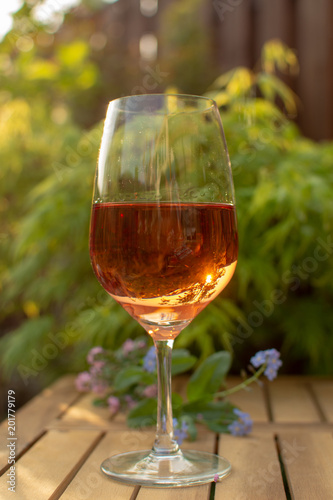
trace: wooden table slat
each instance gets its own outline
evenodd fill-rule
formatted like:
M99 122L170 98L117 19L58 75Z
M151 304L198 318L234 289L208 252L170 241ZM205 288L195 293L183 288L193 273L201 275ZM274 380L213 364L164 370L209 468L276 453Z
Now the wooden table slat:
M97 395L91 394L85 394L74 404L70 407L57 424L66 424L73 425L76 427L81 427L88 426L92 428L110 429L113 424L110 418L110 412L108 408L95 406L93 402ZM58 422L52 422L56 425Z
M16 463L16 491L18 499L51 500L83 500L88 499L111 500L173 500L175 495L181 500L210 500L211 484L194 487L153 489L122 484L109 479L100 472L100 464L107 456L132 450L150 449L154 439L154 429L135 431L127 428L125 415L119 414L111 420L108 408L92 406L93 395L79 395L75 390L73 377L63 377L17 412L17 452L22 454ZM214 500L286 500L287 494L284 488L280 459L286 472L287 484L293 500L333 500L333 475L332 471L333 455L333 380L305 377L281 377L267 385L267 392L257 385L249 392L242 391L232 396L232 401L243 410L250 413L254 421L253 433L246 437L220 436L219 453L232 462L232 473L216 485ZM8 457L7 440L7 421L0 426L0 476L0 499L13 498L8 490L6 469ZM200 425L198 439L193 443L185 441L181 447L214 452L216 435ZM228 386L234 386L238 381L232 378ZM269 419L268 407L273 419Z
M85 463L61 496L61 500L109 499L116 500L129 500L134 491L134 487L113 481L100 472L100 466L103 460L115 454L142 449L150 448L153 440L153 434L149 432L125 431L126 432L109 433L104 437Z
M141 487L136 500L157 500L174 500L176 495L178 500L209 500L211 487L210 483L199 486L193 487L179 488L175 490L171 488L167 488L159 489L157 493L155 489ZM208 434L203 426L199 428L197 440L194 442L184 441L182 445L183 450L189 449L194 450L211 452L211 453L215 452L216 443L215 436L212 432Z
M252 384L248 389L240 391L230 395L228 398L232 403L241 408L241 410L249 413L254 422L269 422L269 417L267 409L267 405L263 388L257 384ZM228 388L233 387L243 381L239 378L230 378L231 382L228 380Z
M88 431L77 430L73 431L50 431L37 442L28 453L24 454L16 464L16 496L21 500L42 500L58 498L57 492L67 483L71 480L82 460L88 455L95 444L101 436L101 432L92 430ZM7 476L5 473L0 479L0 498L8 498L8 491Z
M298 379L293 380L293 379L282 378L274 381L268 385L268 390L272 414L274 423L291 423L295 422L300 423L305 423L320 422L321 418L309 391L304 383Z
M290 490L293 500L333 500L333 438L332 433L323 432L314 434L298 432L289 432L287 431L278 433L278 438L281 450L281 456L284 463Z
M286 496L283 484L276 445L272 435L258 434L252 434L246 437L236 437L228 435L220 435L219 454L226 457L231 463L232 467L231 474L216 485L215 500L224 500L228 499L237 500L285 500Z
M39 436L43 433L50 420L56 418L68 409L68 408L79 396L74 384L74 376L68 375L56 381L51 387L47 388L16 412L16 435L17 439L16 456L25 448ZM7 466L8 450L1 445L7 440L8 434L8 424L6 419L0 426L0 472Z
M311 382L311 386L318 402L320 406L322 412L327 422L333 423L333 381L329 380L317 380Z

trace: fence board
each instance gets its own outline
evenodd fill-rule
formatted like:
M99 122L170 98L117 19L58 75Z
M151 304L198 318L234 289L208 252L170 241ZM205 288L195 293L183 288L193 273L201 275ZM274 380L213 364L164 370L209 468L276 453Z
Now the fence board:
M304 133L316 139L328 138L333 136L333 97L332 93L333 79L333 42L331 34L333 18L333 5L332 0L318 0L314 2L310 0L302 0L297 3L296 28L297 37L296 42L300 65L300 73L297 84L297 91L303 105L300 116L300 123Z
M294 44L293 21L293 3L289 0L270 0L268 3L267 0L257 0L255 12L255 34L256 38L255 45L255 50L257 54L260 54L262 45L267 41L273 38L278 38L290 45Z
M228 2L222 1L212 1L213 15L216 28L215 33L215 50L217 59L217 63L221 70L221 73L237 66L252 66L253 62L251 42L252 29L251 22L251 2L246 1L234 6L230 4L228 10Z

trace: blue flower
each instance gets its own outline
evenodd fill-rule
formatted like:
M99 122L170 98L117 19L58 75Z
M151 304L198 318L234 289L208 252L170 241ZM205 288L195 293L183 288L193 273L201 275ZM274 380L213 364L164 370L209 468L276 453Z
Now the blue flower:
M236 436L241 436L249 434L252 430L253 424L253 422L249 414L240 410L236 408L232 411L237 417L228 427L229 432L233 435Z
M282 366L282 362L280 359L280 353L275 349L267 349L269 350L261 351L257 352L250 360L252 365L257 368L266 363L266 368L263 374L271 381L276 378L278 369Z
M188 436L188 424L183 420L180 425L177 419L173 417L173 421L174 433L173 431L174 437L180 446L185 438L189 437Z
M155 348L153 345L148 351L144 358L143 359L143 367L146 371L151 373L155 371L156 367L156 357Z
M264 364L266 361L266 351L259 351L252 357L251 357L250 361L253 366L257 368Z

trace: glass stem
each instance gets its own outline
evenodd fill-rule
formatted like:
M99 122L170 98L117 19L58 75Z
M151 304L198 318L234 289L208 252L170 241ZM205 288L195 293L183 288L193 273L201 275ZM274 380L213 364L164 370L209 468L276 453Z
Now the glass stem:
M173 340L156 340L154 343L156 351L157 363L158 385L157 425L156 435L153 450L156 453L166 455L175 453L179 450L179 446L174 438L173 433L172 403L171 398L172 394L171 387L171 368Z

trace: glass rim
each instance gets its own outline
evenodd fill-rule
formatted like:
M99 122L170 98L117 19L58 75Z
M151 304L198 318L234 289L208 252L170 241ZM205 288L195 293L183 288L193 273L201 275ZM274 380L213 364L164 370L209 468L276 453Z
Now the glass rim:
M127 107L121 108L120 104L133 101L133 103L141 101L150 100L154 98L173 98L182 99L185 101L191 101L189 100L197 101L206 102L207 106L199 109L195 109L187 112L205 112L210 111L217 108L217 104L215 100L209 97L195 95L195 94L161 93L142 94L122 96L111 100L108 104L108 109L112 108L113 106L117 106L118 111L122 111L132 113L141 113L143 109L138 110L132 109L128 109ZM176 110L180 112L184 112L184 110L178 109ZM156 110L157 112L162 110Z

